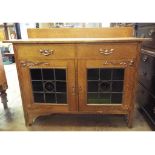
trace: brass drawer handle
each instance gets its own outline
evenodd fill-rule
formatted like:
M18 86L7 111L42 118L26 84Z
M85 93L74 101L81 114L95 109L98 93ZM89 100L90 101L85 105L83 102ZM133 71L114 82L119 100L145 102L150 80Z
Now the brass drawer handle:
M99 51L100 54L109 55L113 53L114 49L104 49L100 48Z
M54 54L54 50L44 49L46 50L40 49L40 54L45 55L43 56L48 56L52 54Z

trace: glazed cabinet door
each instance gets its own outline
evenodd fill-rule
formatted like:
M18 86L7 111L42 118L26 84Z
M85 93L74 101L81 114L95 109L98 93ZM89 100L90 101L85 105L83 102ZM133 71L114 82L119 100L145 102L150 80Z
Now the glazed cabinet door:
M61 112L76 111L77 108L75 102L75 71L74 60L45 60L27 61L21 60L18 65L19 67L19 78L22 79L20 84L22 88L22 96L23 102L25 107L28 108L36 110L44 110L52 112Z
M111 60L107 61L103 60L79 60L78 67L78 78L79 100L79 109L80 111L104 113L105 114L107 113L112 114L127 113L127 111L131 106L133 97L134 81L135 74L134 63L134 59L122 61L124 60Z

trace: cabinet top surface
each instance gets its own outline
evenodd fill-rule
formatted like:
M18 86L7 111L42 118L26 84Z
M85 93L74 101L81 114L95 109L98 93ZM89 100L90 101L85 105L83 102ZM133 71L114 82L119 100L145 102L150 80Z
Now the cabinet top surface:
M41 38L25 39L16 39L8 40L4 40L3 43L94 43L92 42L96 43L101 42L99 43L110 42L137 42L150 41L153 39L149 38L144 38L128 37L126 38L124 37L120 38Z

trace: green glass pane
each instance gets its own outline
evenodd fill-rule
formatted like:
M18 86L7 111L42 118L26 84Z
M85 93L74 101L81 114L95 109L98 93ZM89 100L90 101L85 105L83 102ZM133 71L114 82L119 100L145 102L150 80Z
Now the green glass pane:
M103 94L105 93L88 93L88 104L92 103L95 104L106 104L110 103L110 94L108 93Z

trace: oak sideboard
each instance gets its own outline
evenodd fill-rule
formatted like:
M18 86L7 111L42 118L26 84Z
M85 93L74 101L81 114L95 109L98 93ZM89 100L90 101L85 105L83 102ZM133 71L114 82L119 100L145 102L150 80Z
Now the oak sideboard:
M137 80L137 69L139 58L141 42L148 39L136 38L127 36L127 37L108 37L76 38L63 37L63 38L58 37L54 38L31 38L24 40L16 40L4 41L13 43L18 74L21 92L26 125L31 125L36 118L41 115L58 114L121 114L127 116L128 120L128 126L131 127L132 123L134 108L134 97L135 87Z

